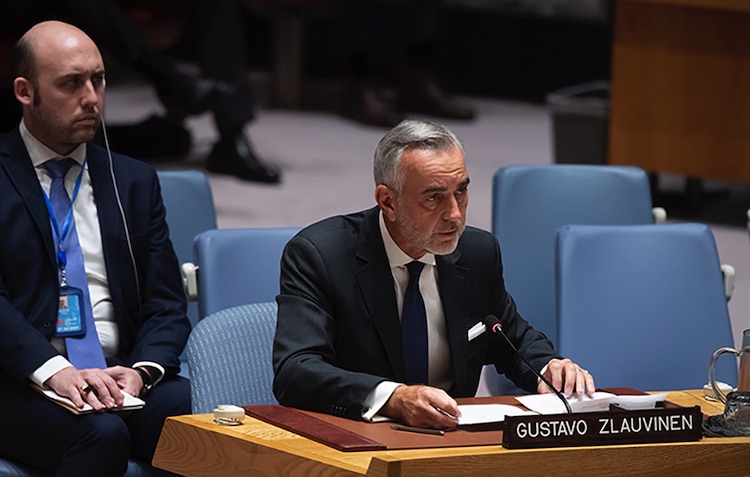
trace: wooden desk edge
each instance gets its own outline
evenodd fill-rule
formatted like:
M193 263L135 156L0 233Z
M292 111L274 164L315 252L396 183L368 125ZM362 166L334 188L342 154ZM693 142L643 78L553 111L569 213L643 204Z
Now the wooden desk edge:
M448 461L455 465L476 465L476 456L497 454L496 458L486 458L485 462L518 462L523 459L519 454L545 452L545 459L560 461L566 453L574 452L629 453L625 450L618 451L612 449L637 448L644 446L694 446L698 444L726 451L727 439L706 438L700 442L673 444L648 444L628 446L595 446L591 447L523 450L508 450L498 445L489 446L350 452L342 452L247 416L242 428L219 426L213 423L211 414L178 416L169 418L165 424L153 463L156 467L191 476L208 476L237 475L231 472L220 473L219 469L231 461L245 463L232 469L265 471L271 474L278 473L280 468L297 470L288 475L305 475L310 472L382 476L399 475L403 472L415 472L427 468L438 469ZM703 400L702 390L671 391L666 399L684 406L700 405L706 414L716 414L722 409L721 404ZM738 438L731 441L739 445L750 445L750 438ZM690 453L689 447L680 452Z

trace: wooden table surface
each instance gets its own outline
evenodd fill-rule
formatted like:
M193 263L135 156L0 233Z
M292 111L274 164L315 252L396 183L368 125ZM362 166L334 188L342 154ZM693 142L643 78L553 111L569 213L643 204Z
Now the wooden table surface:
M747 475L750 465L750 438L705 438L699 442L520 450L509 450L497 445L487 446L387 451L341 452L327 446L249 417L239 426L232 427L215 425L210 414L170 417L165 424L153 463L157 467L188 476L220 477L225 476L322 476L337 475L455 477L459 475L486 475L511 468L515 476L556 475L661 476ZM668 400L683 406L700 406L705 414L719 414L723 408L721 404L704 400L701 391L677 391L669 393Z

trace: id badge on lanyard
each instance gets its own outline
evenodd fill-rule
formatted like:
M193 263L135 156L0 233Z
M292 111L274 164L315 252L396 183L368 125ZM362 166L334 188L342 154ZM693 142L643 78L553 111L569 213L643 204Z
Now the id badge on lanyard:
M86 326L84 300L82 289L66 286L61 288L59 299L58 315L56 323L55 336L60 337L81 336L86 334Z
M56 321L55 336L60 337L83 336L86 332L85 302L83 292L80 288L68 286L66 275L67 255L62 244L70 229L73 213L73 204L78 194L86 161L77 178L70 208L66 215L62 230L60 230L53 208L47 193L43 190L44 197L50 217L51 224L57 239L57 262L60 273L60 290L58 310L58 316Z

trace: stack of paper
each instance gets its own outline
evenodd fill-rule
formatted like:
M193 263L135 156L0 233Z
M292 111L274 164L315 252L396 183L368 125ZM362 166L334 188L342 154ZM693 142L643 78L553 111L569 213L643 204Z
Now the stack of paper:
M645 395L626 395L620 396L605 392L597 392L589 394L574 394L566 398L573 412L589 412L608 411L611 403L627 410L646 409L654 408L657 402L665 401L667 394ZM516 398L520 403L529 409L540 414L561 414L567 412L563 403L555 394L537 394L533 395L521 396Z

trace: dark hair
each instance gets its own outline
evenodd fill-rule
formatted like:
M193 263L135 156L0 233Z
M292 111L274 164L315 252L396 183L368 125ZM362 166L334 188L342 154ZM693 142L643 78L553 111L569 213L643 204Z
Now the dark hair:
M23 37L17 41L11 51L10 62L10 70L14 77L23 77L32 82L35 80L36 70L35 59L33 49L28 39Z

